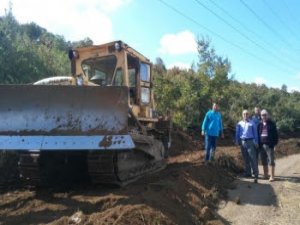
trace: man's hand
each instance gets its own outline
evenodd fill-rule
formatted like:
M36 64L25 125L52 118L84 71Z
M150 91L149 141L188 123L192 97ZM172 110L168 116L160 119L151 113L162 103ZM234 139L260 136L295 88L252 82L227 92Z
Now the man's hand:
M203 137L205 134L205 132L203 131L201 133Z

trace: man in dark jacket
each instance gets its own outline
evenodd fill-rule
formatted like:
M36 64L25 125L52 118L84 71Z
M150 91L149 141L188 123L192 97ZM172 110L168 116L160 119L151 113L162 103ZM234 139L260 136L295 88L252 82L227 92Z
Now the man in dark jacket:
M258 128L258 143L261 150L260 151L261 157L264 173L264 178L268 178L270 182L274 181L275 164L274 149L278 142L278 135L277 130L276 123L269 119L268 117L268 113L266 110L262 110L261 113L262 120L259 124L257 130ZM269 164L271 172L271 176L269 177L268 164Z

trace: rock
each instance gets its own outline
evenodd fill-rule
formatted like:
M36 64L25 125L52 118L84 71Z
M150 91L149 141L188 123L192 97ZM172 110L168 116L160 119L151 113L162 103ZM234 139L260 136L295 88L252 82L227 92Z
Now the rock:
M240 196L237 196L234 200L235 203L239 205L240 204L241 204Z
M209 220L213 218L213 215L210 209L208 208L210 207L204 206L201 210L201 214L204 220Z
M82 223L82 222L84 219L84 214L80 211L78 211L69 218L69 224L78 224Z

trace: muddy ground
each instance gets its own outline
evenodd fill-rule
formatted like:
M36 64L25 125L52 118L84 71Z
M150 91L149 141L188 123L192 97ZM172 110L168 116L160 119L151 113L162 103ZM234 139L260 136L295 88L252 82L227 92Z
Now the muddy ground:
M74 186L67 190L61 190L57 187L38 189L16 186L12 186L8 188L2 187L0 195L0 224L101 224L122 225L120 224L153 225L176 224L180 225L205 224L215 225L228 223L216 212L219 202L227 199L227 190L235 188L234 179L241 170L242 160L238 146L233 146L230 137L220 141L217 154L217 159L214 163L204 164L203 159L204 154L202 141L192 141L190 137L181 132L177 132L174 141L166 169L155 174L149 175L123 188L83 185ZM300 138L295 138L281 140L276 150L278 156L283 156L295 153L300 153Z

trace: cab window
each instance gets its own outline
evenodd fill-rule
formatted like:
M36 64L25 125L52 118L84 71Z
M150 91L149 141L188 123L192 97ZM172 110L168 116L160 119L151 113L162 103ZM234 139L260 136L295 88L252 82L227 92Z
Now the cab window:
M112 84L112 80L116 67L117 60L115 56L113 55L109 55L111 56L107 56L94 58L87 59L82 62L82 69L86 76L88 76L88 77L90 81L103 86L110 85Z
M141 102L144 104L149 104L150 102L150 90L151 89L147 88L142 87L141 90Z
M116 73L113 84L115 86L122 86L123 84L123 72L121 68L118 68L116 72Z
M150 66L149 64L141 63L140 64L140 75L141 81L148 82L150 82Z

